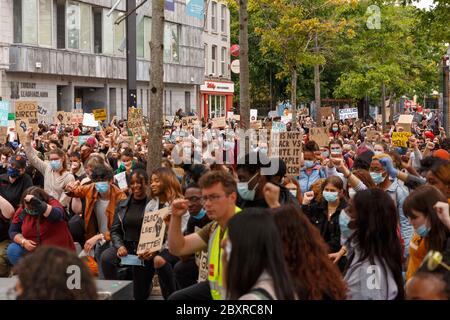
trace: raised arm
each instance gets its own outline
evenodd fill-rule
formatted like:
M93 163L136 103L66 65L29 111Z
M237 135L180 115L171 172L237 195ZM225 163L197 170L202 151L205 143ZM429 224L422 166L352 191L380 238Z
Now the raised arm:
M44 176L48 165L38 157L35 150L31 144L32 138L33 138L33 134L32 129L28 129L27 132L27 138L25 142L25 147L24 149L30 163L33 166Z

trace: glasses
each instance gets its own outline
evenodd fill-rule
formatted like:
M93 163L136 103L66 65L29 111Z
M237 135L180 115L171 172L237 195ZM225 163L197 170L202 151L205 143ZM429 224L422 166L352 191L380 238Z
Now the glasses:
M441 266L450 271L450 266L443 262L442 263L443 257L443 256L441 252L430 250L424 259L421 265L421 267L425 265L429 271L433 271L439 267L440 266Z
M209 199L210 201L211 202L216 202L220 199L227 196L226 195L226 194L222 195L216 195L202 196L200 199L202 203L206 203Z

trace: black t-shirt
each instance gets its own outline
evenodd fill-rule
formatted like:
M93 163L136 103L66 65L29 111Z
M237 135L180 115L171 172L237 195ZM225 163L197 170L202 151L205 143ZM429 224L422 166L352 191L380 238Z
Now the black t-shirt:
M202 219L198 220L191 216L188 221L187 226L185 233L185 235L188 235L194 233L196 227L201 229L202 228L210 222L212 222L211 221L206 214Z
M123 224L125 233L124 241L139 241L141 229L142 224L145 211L145 207L147 203L147 199L145 198L141 200L137 200L132 197L129 204L127 211L125 215Z
M20 177L13 183L10 182L7 174L0 175L0 193L16 210L20 203L21 196L26 189L33 186L33 182L30 176L26 173Z

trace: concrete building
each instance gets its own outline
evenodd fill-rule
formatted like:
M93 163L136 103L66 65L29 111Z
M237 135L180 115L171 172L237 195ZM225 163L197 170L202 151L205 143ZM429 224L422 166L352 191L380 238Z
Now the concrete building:
M211 118L227 116L227 111L232 111L232 106L234 90L234 85L231 80L230 61L230 15L228 7L224 1L214 0L208 0L205 5L206 11L203 37L204 45L204 67L205 79L200 88L201 112L202 117Z
M122 1L111 15L106 14L117 0L90 0L80 1L58 0L0 0L0 98L13 102L17 100L35 100L42 107L48 110L49 119L57 110L68 111L82 107L84 112L90 112L94 109L106 108L110 120L115 114L120 118L126 118L126 64L124 43L125 22L115 25L115 20L124 14L126 1ZM164 79L165 85L164 100L165 114L171 115L181 108L185 111L199 111L199 86L203 84L204 68L203 56L204 44L202 40L203 28L203 19L187 14L186 1L172 0L168 10L166 2L164 36ZM150 103L149 85L151 20L151 6L138 8L137 43L137 104L147 114Z

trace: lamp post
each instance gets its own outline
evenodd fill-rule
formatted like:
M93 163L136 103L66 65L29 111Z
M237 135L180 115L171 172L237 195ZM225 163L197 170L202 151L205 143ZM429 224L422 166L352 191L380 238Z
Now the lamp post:
M442 126L444 127L447 137L449 134L449 126L450 122L449 115L449 94L450 86L449 82L450 60L450 44L447 51L447 54L443 57L442 61L443 75L443 122Z

